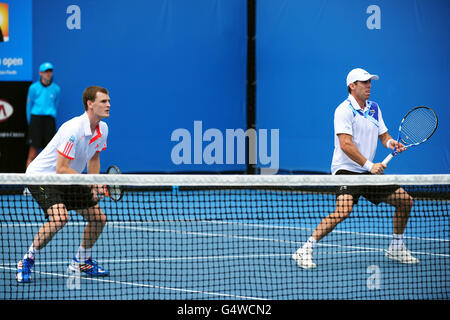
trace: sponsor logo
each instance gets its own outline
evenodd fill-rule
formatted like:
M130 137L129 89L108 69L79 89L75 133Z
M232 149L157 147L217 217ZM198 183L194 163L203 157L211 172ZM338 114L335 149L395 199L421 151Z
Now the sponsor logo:
M14 109L11 104L3 100L0 100L0 122L3 122L10 118L14 112Z

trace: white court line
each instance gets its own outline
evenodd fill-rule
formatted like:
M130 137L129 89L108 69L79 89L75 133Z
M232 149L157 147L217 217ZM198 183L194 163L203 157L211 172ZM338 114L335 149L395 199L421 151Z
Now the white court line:
M287 253L283 254L281 253L279 254L259 254L237 255L230 255L208 256L184 257L169 257L147 258L118 259L98 259L99 262L104 263L131 263L154 262L164 261L169 262L179 262L207 260L241 259L269 258L286 257L292 256L292 253ZM333 251L329 252L325 251L317 252L317 255L331 255L346 254L365 253L369 253L374 252L369 250L353 250L349 251ZM37 261L35 265L37 266L44 265L69 265L71 261ZM1 263L0 267L8 267L15 266L17 263Z
M113 225L114 228L135 230L142 231L156 232L169 233L176 233L178 234L189 235L211 237L219 237L236 239L256 241L264 241L294 244L301 245L305 242L269 238L242 236L214 233L195 232L182 230L162 229L153 228L145 227L140 227L122 226L124 225L117 226ZM369 247L349 246L335 244L325 243L316 243L316 246L331 247L362 250L368 250L374 252L385 252L385 249ZM435 256L446 257L450 257L450 254L439 254L435 253L425 252L415 251L410 253L414 254Z
M246 226L266 228L276 229L299 230L314 231L314 228L306 228L285 226L258 224L241 223L239 222L204 220L198 220L198 222L218 224L230 224L242 226ZM333 230L332 233L343 234L351 234L372 237L379 237L392 238L393 235L380 234L372 233L366 233L350 231ZM430 238L425 238L408 236L404 236L405 239L423 240L425 241L450 242L450 239Z
M301 245L305 242L268 238L244 236L239 236L226 234L214 233L196 232L172 229L160 229L148 227L139 227L127 226L125 225L136 224L136 222L108 222L106 226L111 226L115 228L151 232L176 233L186 235L190 235L210 237L218 237L257 241L265 241ZM343 248L353 250L367 250L373 252L385 252L385 249L369 247L349 246L327 243L316 243L317 246ZM252 224L242 224L241 225L273 228L292 229L297 230L301 228L268 225ZM411 254L425 255L443 257L450 257L450 254L442 254L427 252L415 251ZM85 225L85 222L75 222L71 225ZM414 238L412 239L425 240L431 240L433 239L421 238ZM435 239L435 241L449 241L445 239ZM231 222L219 222L213 221L213 223L233 223ZM139 222L139 224L144 224L148 222ZM41 226L37 222L34 226ZM347 233L356 234L355 232L345 232ZM25 223L19 223L22 227ZM210 223L212 221L202 221ZM340 232L335 230L332 232ZM377 235L380 236L388 236L384 235ZM30 225L29 223L24 225Z
M139 262L164 261L185 261L202 260L225 259L243 259L273 257L285 257L293 255L290 253L288 254L266 254L244 255L211 256L189 257L165 258L154 258L132 259L126 259L98 260L103 263L126 263ZM116 284L128 286L148 288L189 293L193 293L200 294L233 298L256 300L269 300L265 298L245 296L214 292L168 287L149 284L113 280L102 278L80 277L84 280ZM363 250L342 251L332 252L321 252L320 255L331 254L342 254L369 253L375 251L385 251L381 249L371 248L363 248ZM48 261L46 262L40 262L36 263L36 266L43 265L68 265L69 261ZM34 273L37 274L47 275L57 277L68 278L71 276L66 274L45 272L35 270ZM0 269L16 271L16 267L7 266L7 264L1 264ZM329 245L335 247L337 245Z
M245 296L205 291L177 288L130 282L119 281L102 278L81 277L81 279L100 282L117 284L129 286L149 288L188 293L192 293L233 298L255 300L270 300L266 298ZM103 263L128 263L158 261L202 260L221 259L228 259L232 258L234 259L251 258L274 257L281 257L290 256L293 254L289 253L289 254L244 255L216 256L190 257L166 258L156 258L134 259L128 259L98 260ZM53 273L33 270L33 273L58 277L69 278L70 275L58 273ZM39 262L34 266L45 265L62 265L60 264L68 265L69 261L49 261L45 262ZM16 267L11 267L12 263L8 268L7 264L1 264L0 269L16 271ZM331 254L336 254L345 253L347 252L331 252ZM360 251L365 253L368 251Z
M81 279L95 282L99 282L117 284L129 286L149 288L165 290L172 291L176 291L186 293L194 293L207 295L220 296L224 297L244 299L255 300L269 300L269 299L258 297L243 296L230 294L204 291L195 290L169 287L155 285L130 282L122 281L111 280L103 278L80 277ZM38 271L32 271L36 274L39 274L52 276L57 277L69 278L72 276L65 274L44 272ZM0 269L11 270L17 270L14 268L0 266Z
M235 258L236 259L270 257L281 257L290 256L291 253L287 254L244 255L189 257L165 258L126 259L101 260L102 263L122 263L160 261L185 261L202 260L225 259ZM249 240L266 241L301 244L301 242L292 241L268 238L251 237L212 233L189 232L182 230L159 229L144 227L137 227L123 226L122 223L107 223L113 227L125 229L158 232L180 233L182 234L213 237L223 237ZM100 278L82 278L86 280L118 284L129 286L142 287L181 292L202 294L235 298L257 300L266 300L265 298L244 296L204 291L179 288L175 288L130 282L118 281ZM348 254L378 252L385 252L385 249L366 247L345 246L325 243L321 243L316 245L327 247L334 247L351 249L351 251L323 252L318 252L321 254ZM39 274L68 278L69 275L64 274L33 271ZM68 264L67 260L58 262L52 261L50 262L40 262L35 265L62 264ZM413 252L416 254L450 257L450 255L438 254L422 252ZM1 269L16 271L16 267L8 267L4 263L0 268Z
M306 228L285 226L262 224L257 224L234 222L226 221L204 220L184 220L182 221L129 221L111 222L107 222L107 225L125 225L148 224L171 223L192 222L201 223L222 224L226 224L242 226L276 229L295 230L299 230L314 231L314 228ZM350 231L333 230L331 233L342 234L348 234L371 237L377 237L392 238L392 233L391 235L371 233L366 233ZM26 226L37 227L42 225L44 223L26 223L20 222L18 223L0 223L0 227L4 228L11 227L22 227ZM404 239L410 239L424 241L450 242L450 239L432 238L424 238L420 237L404 236ZM85 222L71 222L71 225L85 225Z

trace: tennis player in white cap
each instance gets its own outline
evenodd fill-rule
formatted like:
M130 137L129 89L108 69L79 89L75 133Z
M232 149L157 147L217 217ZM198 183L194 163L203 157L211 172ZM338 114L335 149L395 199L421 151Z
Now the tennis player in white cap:
M402 144L397 142L390 136L383 120L381 111L377 103L368 100L371 93L372 80L378 80L380 76L372 74L361 68L357 68L349 71L346 82L349 94L348 98L337 107L334 117L335 143L331 169L333 175L354 174L382 174L386 166L382 163L373 163L378 139L387 148L392 149L396 148L400 152L404 151ZM313 260L313 251L315 244L333 230L337 225L348 217L360 196L364 196L367 200L377 205L381 202L385 202L395 207L393 239L386 253L387 257L402 263L410 264L417 263L418 259L412 256L403 243L403 234L407 224L413 204L413 199L401 186L369 186L365 187L353 186L340 186L337 191L336 207L335 211L323 219L307 242L291 256L301 268L307 269L317 267Z

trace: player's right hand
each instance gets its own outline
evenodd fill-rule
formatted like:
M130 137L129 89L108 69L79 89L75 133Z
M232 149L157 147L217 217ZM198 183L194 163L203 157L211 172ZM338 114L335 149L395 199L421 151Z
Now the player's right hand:
M371 169L371 173L374 174L383 174L383 173L387 166L385 164L381 163L374 163L374 164Z

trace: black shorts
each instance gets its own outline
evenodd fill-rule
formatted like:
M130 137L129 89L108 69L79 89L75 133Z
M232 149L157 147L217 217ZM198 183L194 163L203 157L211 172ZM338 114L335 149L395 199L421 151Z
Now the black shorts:
M44 211L46 219L48 216L47 210L55 204L64 204L67 210L78 210L91 208L97 204L97 201L94 201L92 192L90 187L86 185L46 185L42 186L34 185L29 185L28 188L33 197L39 205Z
M385 202L390 195L391 195L401 187L398 185L391 185L373 186L369 186L366 185L362 186L341 186L337 187L336 195L352 195L353 197L354 204L357 204L360 196L362 196L372 203L377 205L381 202ZM372 173L357 173L345 170L339 170L334 174L339 175L369 175Z
M28 130L28 137L27 141L29 145L34 147L37 149L44 149L56 133L56 128L55 119L51 116L45 116L31 115L30 123Z

